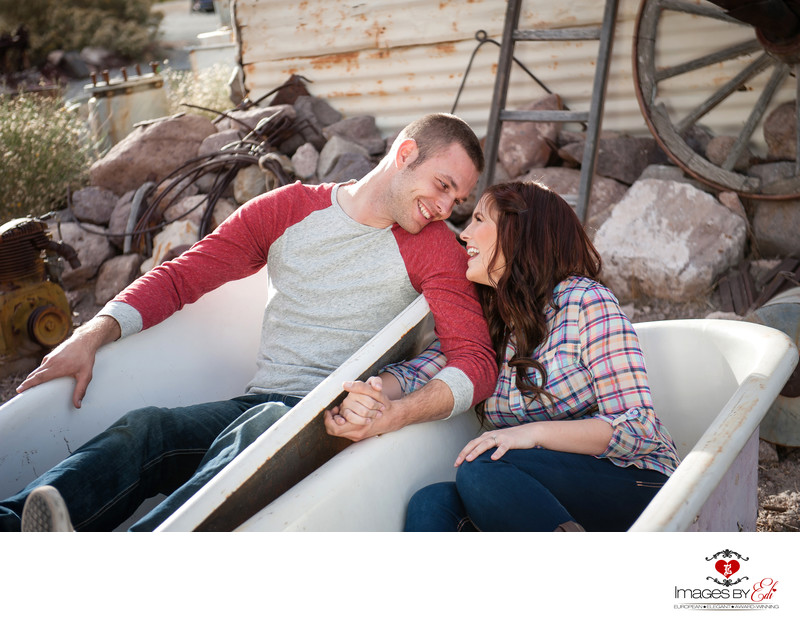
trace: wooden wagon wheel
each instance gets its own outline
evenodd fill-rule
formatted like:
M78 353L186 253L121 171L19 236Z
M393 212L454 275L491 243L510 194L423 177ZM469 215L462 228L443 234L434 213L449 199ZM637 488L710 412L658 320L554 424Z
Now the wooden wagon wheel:
M768 14L748 0L719 0L712 3L699 0L642 0L636 24L634 39L634 86L641 111L655 139L672 160L694 178L720 190L732 190L747 198L786 199L800 197L800 132L798 103L800 94L800 19L786 4L795 0L770 0L776 11ZM702 148L688 140L694 126L699 124L713 133L727 126L731 147L725 159L709 160ZM794 126L792 142L777 151L762 127L763 121L781 105L785 129ZM783 162L766 177L752 163Z

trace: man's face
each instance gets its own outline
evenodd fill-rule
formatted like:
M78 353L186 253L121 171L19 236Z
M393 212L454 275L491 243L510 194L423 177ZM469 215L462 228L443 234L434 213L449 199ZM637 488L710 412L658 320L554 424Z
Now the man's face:
M479 173L463 148L455 143L433 154L414 168L409 168L416 156L416 145L412 142L412 152L404 157L401 149L401 163L399 172L395 177L387 201L392 220L411 233L417 233L430 223L448 218L456 204L464 202L477 181Z

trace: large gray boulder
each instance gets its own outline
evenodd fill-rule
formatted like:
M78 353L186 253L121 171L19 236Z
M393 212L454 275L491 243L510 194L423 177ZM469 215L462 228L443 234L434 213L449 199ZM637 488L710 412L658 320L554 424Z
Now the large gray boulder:
M337 183L360 179L370 172L375 165L375 163L363 155L354 153L348 153L340 156L335 165L326 175L327 181Z
M216 128L208 118L193 114L186 114L178 116L160 119L138 127L110 150L108 154L93 164L90 169L91 185L108 189L118 195L122 195L148 181L158 181L191 159L196 157L201 144L206 137L216 132Z
M598 230L594 243L603 258L603 280L622 302L645 296L680 301L688 301L709 294L717 277L742 259L746 240L747 225L744 219L720 203L712 196L688 184L659 180L639 180L629 189L625 196L613 209L609 218Z

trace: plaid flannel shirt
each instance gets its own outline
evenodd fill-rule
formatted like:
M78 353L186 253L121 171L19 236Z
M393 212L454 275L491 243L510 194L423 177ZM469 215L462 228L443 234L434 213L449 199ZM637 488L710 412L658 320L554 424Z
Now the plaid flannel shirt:
M655 415L642 352L633 326L610 291L601 284L583 277L572 277L558 284L554 292L555 309L548 305L545 311L550 334L533 355L543 365L547 375L546 388L556 399L538 400L516 389L514 370L507 364L516 351L514 338L508 343L495 390L485 403L487 421L497 429L533 421L598 418L608 422L614 430L607 449L600 457L608 459L618 466L632 465L670 475L679 463L679 458L671 437ZM446 360L435 340L422 354L411 360L387 366L384 370L398 378L404 393L409 393L422 386L444 367ZM531 369L534 382L541 385L540 375Z

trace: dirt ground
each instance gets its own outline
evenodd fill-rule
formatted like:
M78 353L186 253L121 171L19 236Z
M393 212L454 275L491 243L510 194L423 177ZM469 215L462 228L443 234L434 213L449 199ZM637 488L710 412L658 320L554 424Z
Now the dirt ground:
M800 531L800 448L781 447L761 440L759 451L759 475L757 532ZM656 321L670 319L704 318L718 309L710 300L686 303L675 303L653 300L646 303L622 305L633 322ZM89 319L100 309L94 304L93 287L88 286L78 292L69 293L68 297L73 308L76 327ZM14 395L16 386L28 374L26 370L0 378L0 404Z

